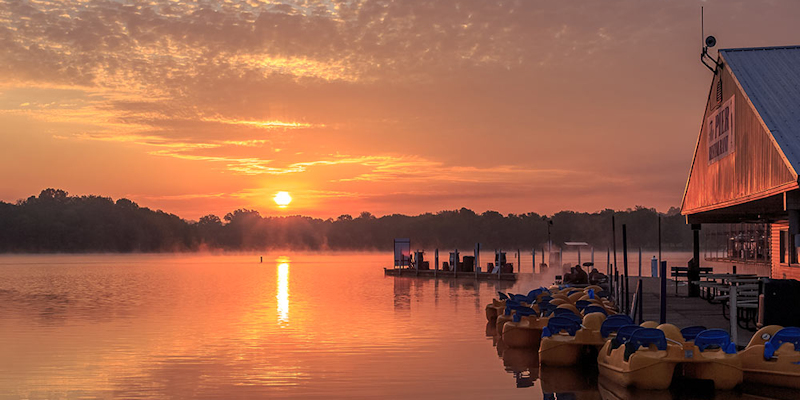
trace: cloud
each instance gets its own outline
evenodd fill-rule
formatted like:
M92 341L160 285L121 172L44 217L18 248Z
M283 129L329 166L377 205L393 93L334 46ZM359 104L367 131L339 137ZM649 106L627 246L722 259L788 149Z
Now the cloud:
M24 118L45 122L51 139L80 143L100 142L121 149L136 148L143 164L155 159L209 166L212 174L201 180L219 194L249 189L228 187L229 176L249 177L238 185L308 185L323 193L346 193L366 198L385 195L392 184L414 185L421 199L427 192L444 200L448 192L493 193L502 204L506 191L534 196L535 190L515 191L511 188L547 185L570 200L603 187L627 187L634 196L652 198L654 188L669 187L675 194L662 202L678 203L697 130L697 114L702 107L707 81L687 32L696 32L696 0L650 3L631 0L581 3L492 0L439 1L333 0L320 2L231 0L223 2L154 0L30 1L0 1L0 118ZM800 6L792 2L776 2L767 19L748 12L749 2L725 2L716 15L759 32L756 36L730 29L718 36L752 41L791 36L791 17ZM660 141L658 155L651 155L653 138L671 138Z

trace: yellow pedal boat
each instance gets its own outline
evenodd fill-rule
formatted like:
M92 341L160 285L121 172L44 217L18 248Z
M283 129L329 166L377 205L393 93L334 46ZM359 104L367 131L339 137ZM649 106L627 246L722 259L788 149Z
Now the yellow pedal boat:
M777 325L770 325L762 328L756 332L744 350L740 353L744 372L744 380L748 382L776 386L800 389L800 328L794 327L783 328Z
M602 312L592 312L583 317L582 325L573 321L568 321L554 318L549 321L547 329L543 331L539 351L539 358L542 365L555 366L573 366L578 364L584 354L596 352L605 344L609 337L615 336L617 331L620 327L634 324L628 315L614 315L607 318Z
M741 383L743 379L741 360L726 331L715 329L707 330L698 334L693 342L686 342L674 326L666 324L655 328L645 328L630 326L620 328L616 337L605 344L598 354L598 366L601 375L624 387L632 386L642 389L668 389L678 366L683 367L678 370L685 378L711 380L717 389L731 389ZM664 332L669 332L669 341Z

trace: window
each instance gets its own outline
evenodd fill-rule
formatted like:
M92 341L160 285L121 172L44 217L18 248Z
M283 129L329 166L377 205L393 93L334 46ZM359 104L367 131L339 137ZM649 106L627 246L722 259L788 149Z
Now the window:
M783 230L779 232L780 254L780 263L785 265L786 261L787 241L786 239L788 235L788 231Z
M711 261L719 261L764 264L770 264L770 240L769 225L761 223L742 223L740 224L704 224L703 229L705 236L705 244L701 247L705 248L705 259Z

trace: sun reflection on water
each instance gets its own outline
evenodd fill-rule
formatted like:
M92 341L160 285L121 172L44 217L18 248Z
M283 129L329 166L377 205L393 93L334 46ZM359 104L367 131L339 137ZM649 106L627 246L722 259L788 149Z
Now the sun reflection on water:
M278 321L284 323L288 322L289 312L289 287L288 283L289 275L289 262L288 258L279 258L277 268L277 307Z

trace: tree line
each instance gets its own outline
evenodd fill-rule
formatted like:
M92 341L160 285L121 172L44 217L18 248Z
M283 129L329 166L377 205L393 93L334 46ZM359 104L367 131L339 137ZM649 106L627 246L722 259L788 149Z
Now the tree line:
M410 238L414 249L470 249L479 241L484 248L526 249L540 248L547 243L548 235L555 245L568 241L584 241L598 248L612 247L612 215L616 220L617 246L622 248L621 225L626 224L629 247L653 249L658 246L658 217L662 219L662 248L674 250L685 250L691 247L691 230L675 207L664 213L640 206L622 211L607 209L593 213L562 211L549 216L533 213L504 215L494 211L487 211L480 214L466 208L409 216L398 214L377 217L366 211L355 217L345 214L336 218L323 219L300 216L274 217L261 215L256 210L238 209L223 216L207 215L196 221L187 221L175 215L143 207L128 199L97 196L69 196L67 192L57 189L45 189L38 195L12 203L0 202L0 252L160 252L210 250L247 251L277 249L304 250L390 250L394 238Z

